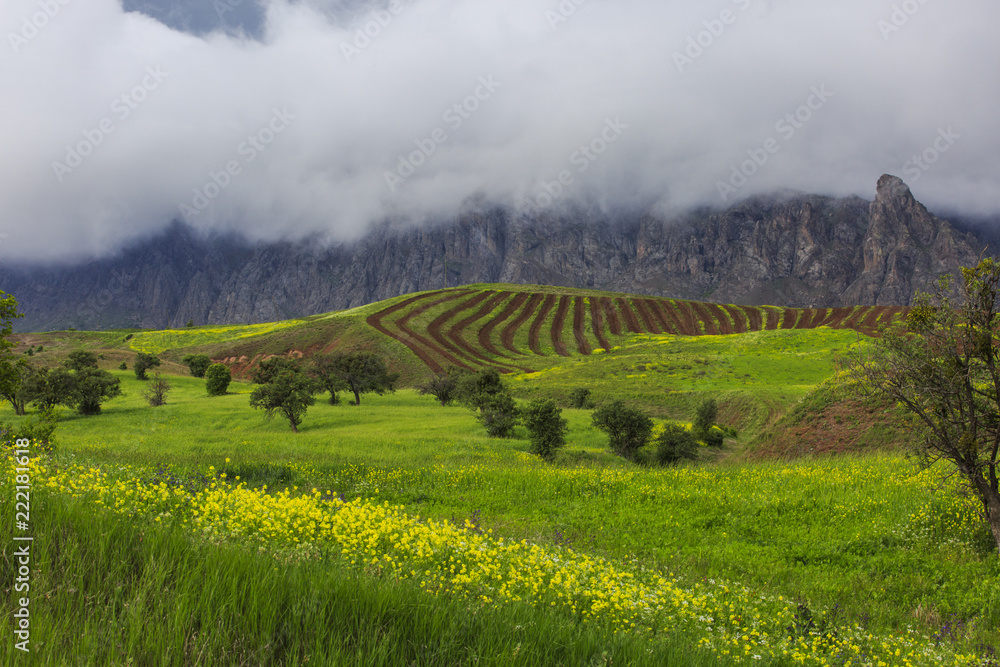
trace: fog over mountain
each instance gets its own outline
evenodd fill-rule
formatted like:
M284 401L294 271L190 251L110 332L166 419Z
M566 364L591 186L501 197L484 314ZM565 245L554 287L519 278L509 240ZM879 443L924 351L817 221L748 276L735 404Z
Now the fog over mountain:
M848 0L818 4L780 0L385 0L373 3L319 0L113 0L5 0L0 6L0 88L0 124L4 129L0 181L0 263L64 260L103 255L182 220L197 230L235 230L253 240L299 239L352 240L384 220L425 224L486 206L541 213L573 210L677 213L702 204L723 210L746 196L788 188L822 195L871 197L872 184L885 172L902 176L921 203L970 218L1000 215L1000 84L999 4L985 0Z

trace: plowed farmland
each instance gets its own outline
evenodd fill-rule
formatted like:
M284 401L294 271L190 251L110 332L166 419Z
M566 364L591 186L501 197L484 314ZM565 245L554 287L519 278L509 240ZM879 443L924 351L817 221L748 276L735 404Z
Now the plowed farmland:
M436 373L452 365L472 369L494 367L502 371L527 371L547 365L545 357L587 356L611 349L630 334L668 334L685 336L726 335L778 329L813 329L823 326L836 329L852 329L872 335L879 325L905 313L903 308L871 307L807 309L729 305L569 290L553 292L553 288L502 286L474 286L456 289L436 291L414 296L371 314L366 320L372 327L405 345Z

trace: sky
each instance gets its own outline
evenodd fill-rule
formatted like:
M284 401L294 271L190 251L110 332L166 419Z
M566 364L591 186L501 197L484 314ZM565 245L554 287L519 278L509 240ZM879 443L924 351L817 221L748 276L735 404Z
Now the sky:
M871 197L882 173L899 175L929 208L973 217L1000 215L1000 39L1000 5L993 0L523 0L125 0L22 0L4 0L0 7L0 261L67 261L99 256L181 220L200 230L236 230L255 240L316 236L327 241L350 240L381 220L430 225L470 206L501 205L532 213L563 210L654 211L667 217L695 206L727 207L747 196L788 188L816 194Z

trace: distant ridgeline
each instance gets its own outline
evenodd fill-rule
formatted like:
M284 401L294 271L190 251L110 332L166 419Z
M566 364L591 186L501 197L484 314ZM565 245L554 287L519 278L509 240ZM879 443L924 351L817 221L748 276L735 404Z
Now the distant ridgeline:
M233 235L206 237L179 223L157 237L122 250L118 255L73 266L51 267L0 265L0 289L16 295L26 317L16 323L19 331L126 328L164 329L194 324L246 324L277 321L360 306L407 294L456 286L487 283L547 285L721 303L768 304L802 307L905 306L939 274L975 264L986 243L927 212L898 177L882 176L873 202L854 197L840 199L811 195L754 197L723 211L699 210L668 218L652 213L612 217L585 211L520 213L499 207L467 212L433 226L401 228L383 224L357 242L320 246L314 240L255 244Z

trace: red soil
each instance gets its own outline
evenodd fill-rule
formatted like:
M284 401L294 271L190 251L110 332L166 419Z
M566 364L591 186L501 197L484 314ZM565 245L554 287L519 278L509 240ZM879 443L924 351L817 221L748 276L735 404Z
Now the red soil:
M653 317L661 333L671 333L673 330L673 324L661 308L661 302L653 299L644 299L643 302L646 308Z
M514 337L517 332L536 311L539 305L544 300L544 295L539 293L534 293L530 298L518 317L505 327L501 333L501 343L506 349L519 355L526 356L525 354L516 349L513 343Z
M610 344L604 334L603 317L600 299L596 297L590 299L590 307L591 313L592 329L600 347L606 351L610 350Z
M678 318L682 325L681 333L684 335L689 335L693 336L700 335L700 330L697 324L697 316L690 302L682 301L673 301L672 306L678 310Z
M398 303L367 318L367 323L380 332L397 340L406 346L436 373L443 373L444 369L432 355L429 350L435 351L439 348L425 338L416 335L397 322L398 331L390 330L383 324L383 320L389 316L413 304L441 294L440 291L427 294L416 296ZM469 293L468 291L461 291L444 298L445 301L463 296ZM451 357L455 364L465 368L469 367ZM425 310L442 300L438 300L424 307Z
M720 335L729 335L736 332L732 323L729 318L727 311L720 305L712 303L704 304L718 322Z
M783 330L795 328L796 321L802 311L799 309L789 308L784 310L781 323L779 328Z
M428 332L436 342L456 355L470 357L470 360L474 361L476 360L471 358L479 355L470 354L470 350L465 350L451 341L442 333L442 329L446 323L452 319L459 313L477 306L489 297L493 293L488 291L479 293L470 299L448 310L433 321L428 326Z
M600 297L600 303L608 320L609 328L612 334L617 336L622 334L621 323L613 303L609 297Z
M877 321L879 317L889 310L889 308L884 306L875 306L870 310L865 318L860 324L861 328L871 331L875 331L878 325Z
M682 333L683 327L675 312L665 301L651 299L646 302L662 326L664 333L668 333L676 335Z
M662 330L658 325L642 299L633 299L632 304L637 311L648 332L658 334L662 332Z
M764 327L764 316L760 308L744 306L740 308L746 315L749 321L749 331L761 331Z
M498 315L480 329L478 336L478 340L481 346L495 356L510 358L499 350L493 345L492 338L493 330L503 322L512 316L524 303L529 298L529 294L523 292L515 295L507 304L500 314Z
M627 327L633 333L643 333L641 326L634 312L625 298L616 298L615 301L616 302Z
M842 328L844 320L851 314L852 308L834 308L831 314L824 321L822 325L828 326L832 328Z
M469 325L483 318L495 309L495 307L507 297L506 293L499 293L487 292L486 295L492 295L478 311L449 327L446 333L449 339L469 355L488 363L492 363L490 359L478 349L465 340L462 334Z
M577 348L580 353L584 355L591 355L591 350L590 346L585 336L585 322L586 310L585 297L577 295L574 299L574 320L573 331L577 344Z
M529 331L529 348L537 355L543 355L540 343L540 332L546 318L556 302L556 296L551 294L546 297L539 313L533 322Z
M562 331L567 314L571 297L567 296L562 296L559 301L558 309L555 316L551 330L551 339L557 353L562 356L571 356L562 339Z
M766 330L775 330L780 328L782 317L781 311L779 309L772 307L767 308L761 308L761 310L766 316Z
M695 327L698 331L697 322L704 322L704 334L709 335L718 335L720 331L719 325L714 319L710 311L705 304L694 302L687 303L695 315L696 319ZM697 332L701 335L701 330Z

